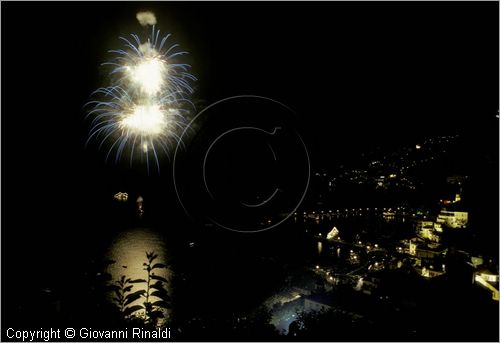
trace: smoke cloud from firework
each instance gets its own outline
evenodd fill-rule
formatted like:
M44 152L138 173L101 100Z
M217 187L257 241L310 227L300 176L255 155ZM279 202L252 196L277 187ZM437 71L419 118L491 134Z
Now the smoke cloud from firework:
M138 12L136 15L136 17L139 22L142 26L151 25L156 25L157 21L156 22L156 17L154 13L150 11L144 11L142 12Z

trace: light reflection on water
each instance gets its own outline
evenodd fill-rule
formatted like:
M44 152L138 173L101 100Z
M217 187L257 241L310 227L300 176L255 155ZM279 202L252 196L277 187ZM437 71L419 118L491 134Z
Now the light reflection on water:
M323 248L323 245L321 241L318 241L317 245L318 255L321 256Z
M118 234L112 241L106 253L106 258L116 262L108 266L107 271L111 276L113 281L119 280L124 274L126 278L137 279L147 279L147 273L144 269L143 263L147 262L146 252L154 252L158 257L154 262L168 265L168 255L164 238L159 233L152 229L146 228L132 228ZM163 268L154 270L155 275L161 276L169 281L172 273L170 269ZM133 291L142 290L146 290L146 283L136 283L133 287ZM141 305L144 301L144 297L131 303L131 305ZM171 289L170 284L166 284L166 289L171 296ZM153 302L160 299L153 296L149 300Z

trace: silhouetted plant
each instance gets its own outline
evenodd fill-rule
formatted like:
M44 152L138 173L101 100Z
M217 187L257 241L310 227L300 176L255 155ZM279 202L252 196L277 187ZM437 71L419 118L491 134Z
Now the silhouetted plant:
M130 321L141 320L145 326L157 326L159 318L164 318L164 311L170 307L170 298L166 289L166 285L169 281L161 276L155 274L155 270L168 268L165 264L154 262L159 256L153 252L146 252L147 262L143 263L143 269L147 274L147 279L132 279L122 275L120 279L114 282L110 287L114 294L113 301L122 314L124 319ZM145 284L146 289L134 290L134 284ZM143 297L144 301L140 304L132 304ZM152 301L155 296L158 300Z
M144 269L147 273L147 281L145 299L144 305L146 317L146 324L151 324L156 326L158 319L164 317L164 310L170 308L169 302L170 298L166 289L167 280L161 276L155 274L154 270L167 268L165 264L155 262L158 256L153 252L150 253L146 252L146 256L149 262L143 264ZM151 302L151 297L156 297L161 300Z
M145 290L132 291L133 284L143 282L146 280L139 279L133 280L122 275L120 280L116 281L113 288L114 296L113 300L118 307L125 319L135 312L143 309L143 306L139 305L130 306L133 302L145 294Z

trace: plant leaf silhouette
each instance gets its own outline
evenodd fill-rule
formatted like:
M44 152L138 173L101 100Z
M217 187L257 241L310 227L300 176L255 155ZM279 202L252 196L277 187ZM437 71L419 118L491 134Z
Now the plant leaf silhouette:
M158 281L153 284L149 286L151 287L149 288L158 289L156 290L164 289L164 285L162 281Z
M152 268L153 269L164 268L168 267L164 264L161 263L157 263L153 265Z
M168 281L164 276L155 275L152 271L156 269L166 269L168 264L162 263L153 263L159 256L153 252L146 252L147 262L143 264L143 270L145 270L147 278L130 279L123 275L107 290L114 292L113 300L121 313L124 320L130 324L136 324L140 322L147 326L156 327L159 323L159 318L165 318L166 314L165 310L170 308L169 304L170 300L166 286ZM135 284L142 284L145 289L135 290ZM132 305L136 300L141 304ZM140 310L144 311L139 314L133 314ZM151 299L151 297L156 297L156 299ZM157 300L153 302L150 300Z
M125 298L124 306L125 304L125 306L140 298L145 292L145 290L139 290L138 291L128 294Z
M166 301L160 300L161 301L156 301L151 304L154 306L161 307L166 309L170 308L170 306Z
M151 296L155 296L165 301L171 300L170 299L170 298L165 290L159 290L155 291L150 294Z
M160 276L156 275L151 275L151 279L158 280L163 282L168 283L168 280Z

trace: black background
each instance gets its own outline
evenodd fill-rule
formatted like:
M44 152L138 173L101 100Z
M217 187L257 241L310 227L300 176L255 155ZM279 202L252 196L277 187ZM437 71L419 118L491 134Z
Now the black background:
M86 230L98 232L106 230L105 222L96 222L90 214L107 197L125 184L148 185L156 192L171 192L171 179L145 176L142 171L125 171L103 162L103 156L84 149L87 132L82 109L94 89L102 85L103 76L99 66L108 58L107 50L119 46L118 36L142 30L134 16L139 9L154 11L162 32L172 32L176 41L191 54L187 58L197 79L195 98L206 105L232 95L253 94L274 98L298 112L300 130L312 156L313 168L332 168L376 145L394 147L429 136L460 133L470 138L470 152L487 153L492 169L477 171L493 177L498 174L498 62L498 3L287 3L128 3L2 3L2 274L9 276L21 274L16 265L19 261L31 261L28 267L42 275L64 260L64 254L83 239L93 241L98 238L85 238ZM498 185L485 181L478 189L493 212L497 210ZM35 262L39 256L50 256L51 265ZM172 197L172 212L179 210Z
M313 4L189 3L70 3L8 3L3 5L2 30L3 101L2 106L4 175L17 175L12 184L18 197L28 190L56 200L71 187L99 187L108 182L94 172L103 156L86 156L83 147L87 129L82 123L82 108L92 91L103 83L98 66L110 56L106 51L119 45L118 36L143 30L134 18L138 10L147 9L155 11L162 32L173 32L174 38L190 55L187 59L193 66L192 72L199 80L195 97L207 104L231 95L252 94L266 96L285 103L300 115L300 126L317 163L335 166L339 160L381 143L396 145L405 140L446 133L469 132L482 139L484 129L495 125L494 117L498 110L498 56L497 3L317 3ZM59 181L62 177L70 184L61 187Z

